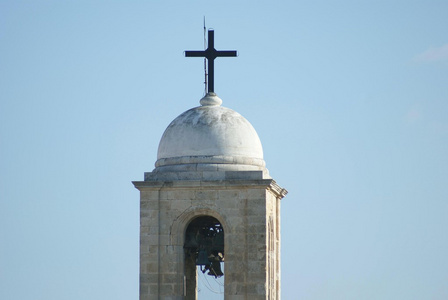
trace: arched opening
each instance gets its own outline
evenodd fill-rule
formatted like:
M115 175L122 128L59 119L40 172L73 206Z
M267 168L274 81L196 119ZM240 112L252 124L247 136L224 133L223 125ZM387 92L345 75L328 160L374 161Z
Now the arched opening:
M223 280L224 244L224 230L222 225L216 218L209 216L201 216L193 219L189 224L185 232L185 241L184 245L185 259L185 294L187 300L198 300L198 286L203 286L204 292L200 291L201 295L210 293L223 294ZM216 282L221 282L222 288L218 285L218 289L213 287ZM201 281L199 285L197 280ZM211 291L204 290L207 289Z

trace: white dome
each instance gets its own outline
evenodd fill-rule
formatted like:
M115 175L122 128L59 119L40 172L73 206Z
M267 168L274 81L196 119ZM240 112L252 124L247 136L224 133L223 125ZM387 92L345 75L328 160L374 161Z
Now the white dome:
M201 101L202 106L193 108L183 113L169 124L162 137L159 146L155 171L161 172L165 171L234 170L242 171L255 170L265 170L264 166L263 153L261 142L253 126L240 114L228 108L220 106L223 101L213 93L208 93Z

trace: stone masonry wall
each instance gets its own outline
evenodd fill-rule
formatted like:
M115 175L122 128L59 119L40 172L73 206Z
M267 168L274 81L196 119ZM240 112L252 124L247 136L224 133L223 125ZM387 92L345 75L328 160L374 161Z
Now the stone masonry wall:
M184 299L184 232L190 221L196 217L206 215L213 216L223 224L225 240L225 300L253 300L280 299L280 254L279 201L281 197L278 189L273 188L272 179L257 180L178 181L170 182L157 181L133 182L141 193L140 212L140 300L158 299L169 300ZM268 241L270 229L273 233L274 243ZM272 220L273 228L268 229L268 220Z

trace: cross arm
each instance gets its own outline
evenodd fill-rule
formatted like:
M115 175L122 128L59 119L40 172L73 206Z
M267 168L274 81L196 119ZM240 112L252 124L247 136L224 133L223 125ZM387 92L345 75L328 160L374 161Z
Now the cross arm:
M233 51L233 50L231 51L216 51L216 57L236 57L237 55L237 51Z
M206 55L205 51L185 51L185 57L205 57Z

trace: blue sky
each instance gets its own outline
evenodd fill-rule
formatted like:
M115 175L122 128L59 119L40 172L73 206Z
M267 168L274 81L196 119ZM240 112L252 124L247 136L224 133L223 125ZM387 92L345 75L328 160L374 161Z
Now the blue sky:
M198 105L204 89L202 59L184 58L183 51L203 48L202 16L206 16L207 27L215 29L215 47L220 50L239 50L238 58L218 58L215 62L215 91L223 100L223 105L239 112L251 122L262 140L267 165L273 178L290 192L282 202L282 299L325 300L448 299L448 118L448 1L224 1L4 1L0 1L0 298L13 300L138 299L138 263L139 195L131 183L153 169L160 137L168 124L183 111Z

